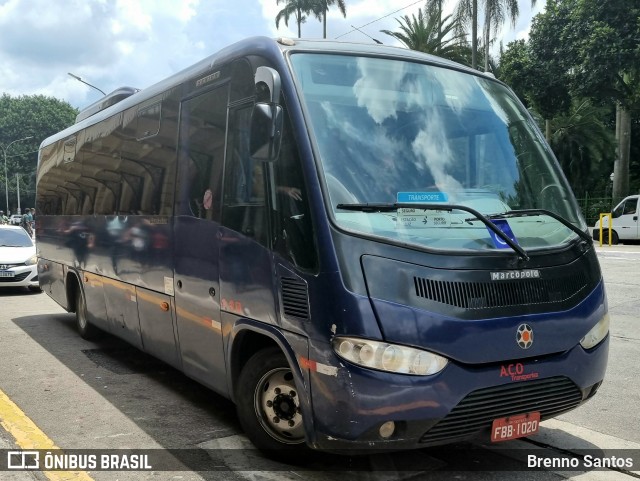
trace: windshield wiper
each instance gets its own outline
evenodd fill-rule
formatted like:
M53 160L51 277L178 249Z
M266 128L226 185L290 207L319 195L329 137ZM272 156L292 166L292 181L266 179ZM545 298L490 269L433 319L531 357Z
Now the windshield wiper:
M354 203L352 204L337 204L336 209L357 211L369 213L378 212L392 212L402 208L432 210L440 210L450 212L454 210L460 210L471 213L474 217L483 223L498 237L503 241L524 260L528 261L529 257L525 250L511 239L488 218L484 215L474 209L463 205L445 204L413 203Z
M485 216L489 219L500 219L532 216L545 215L553 218L577 234L591 244L593 240L590 235L583 231L567 220L555 213L544 209L524 209L522 210L515 210L502 213L491 214Z

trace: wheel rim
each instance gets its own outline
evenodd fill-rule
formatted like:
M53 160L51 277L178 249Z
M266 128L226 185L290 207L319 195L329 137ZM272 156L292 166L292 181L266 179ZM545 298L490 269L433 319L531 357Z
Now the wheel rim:
M78 325L79 325L80 329L85 329L87 325L87 320L85 315L84 300L82 294L78 295L77 310L76 312Z
M290 368L276 368L264 374L256 386L254 397L254 405L256 414L263 428L272 438L284 444L299 444L304 442L304 431L298 394Z

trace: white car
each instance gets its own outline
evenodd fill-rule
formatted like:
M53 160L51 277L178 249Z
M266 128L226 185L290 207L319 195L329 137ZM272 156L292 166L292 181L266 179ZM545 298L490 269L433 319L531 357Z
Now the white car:
M40 291L37 269L37 260L35 243L21 226L0 225L0 287L27 287L33 291Z
M619 241L635 241L640 240L640 224L639 220L640 214L640 195L631 195L622 200L613 210L611 216L611 244L618 244ZM608 244L609 230L609 217L603 217L603 242ZM598 220L595 225L593 231L593 238L596 242L600 240L600 221Z
M9 223L12 225L21 225L22 215L16 214L13 215L11 215L9 219Z

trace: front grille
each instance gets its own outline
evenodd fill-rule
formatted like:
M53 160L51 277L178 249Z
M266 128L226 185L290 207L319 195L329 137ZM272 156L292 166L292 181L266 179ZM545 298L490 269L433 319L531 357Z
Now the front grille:
M491 427L493 420L508 416L538 411L541 415L542 420L569 410L579 405L583 398L580 389L566 377L555 377L547 379L517 383L482 389L473 392L466 396L445 418L440 421L421 438L420 443L441 443L470 438Z
M465 309L485 309L538 304L543 304L564 302L578 295L589 283L587 276L582 272L577 272L570 275L551 279L532 279L512 281L486 282L464 282L436 280L419 277L414 277L415 292L416 296L441 303Z
M304 281L293 278L282 277L281 280L281 286L283 310L285 315L305 319L309 319L309 307L307 287L306 283Z
M23 281L31 273L28 271L15 275L17 276L11 277L0 277L0 283L10 283Z

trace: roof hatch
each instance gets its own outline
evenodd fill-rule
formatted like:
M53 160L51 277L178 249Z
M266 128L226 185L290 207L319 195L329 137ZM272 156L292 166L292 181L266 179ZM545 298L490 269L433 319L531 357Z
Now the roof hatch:
M78 113L75 122L78 123L83 120L113 105L114 105L135 93L140 91L140 89L129 87L122 87L115 90L99 100L90 105Z

